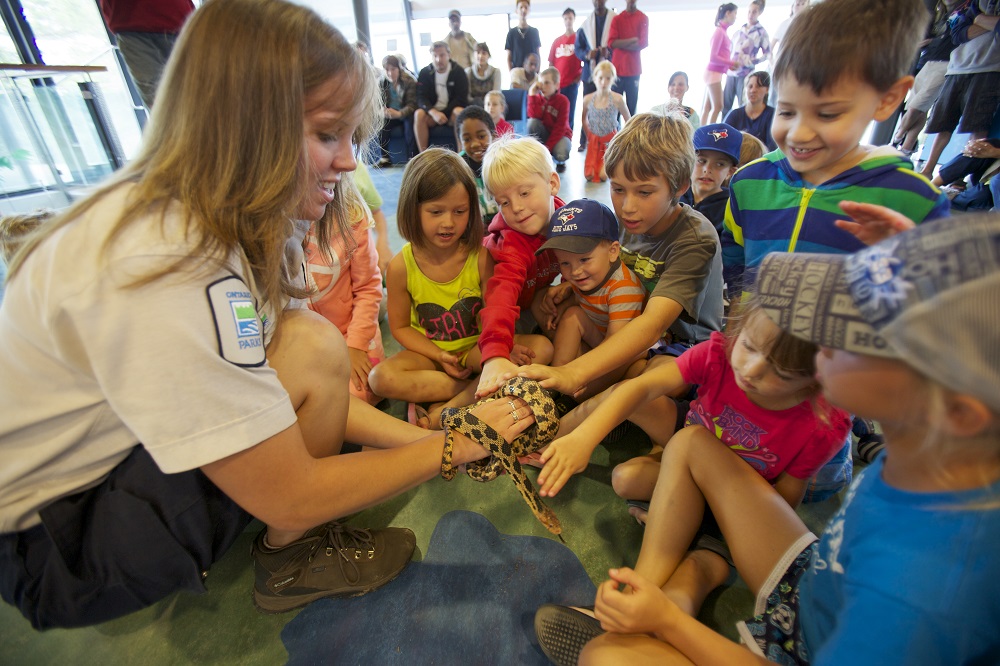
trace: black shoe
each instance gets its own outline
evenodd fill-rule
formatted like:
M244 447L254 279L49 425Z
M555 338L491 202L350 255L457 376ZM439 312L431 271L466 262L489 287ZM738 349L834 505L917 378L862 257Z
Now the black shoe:
M354 528L337 522L330 522L310 530L298 540L284 547L272 549L264 544L265 529L255 538L252 548L256 577L253 595L254 605L264 613L280 613L300 607L320 598L336 596L359 596L386 584L397 576L409 562L415 548L414 532L404 528L390 528L371 530Z
M561 173L565 171L566 167L565 163L561 162L560 162L558 163L557 163L555 168L557 173Z
M580 152L585 152L587 148L586 144L582 144L578 147L577 151Z
M557 666L575 666L578 662L579 655L584 646L592 639L605 632L594 617L568 607L551 604L546 604L539 608L534 617L534 628L540 647L547 658Z

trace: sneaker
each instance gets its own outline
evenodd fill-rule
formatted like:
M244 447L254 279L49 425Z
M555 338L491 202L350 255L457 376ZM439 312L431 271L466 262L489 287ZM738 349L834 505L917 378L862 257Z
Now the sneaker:
M867 464L871 464L883 450L885 445L883 436L880 432L874 421L855 416L852 427L852 432L857 438L855 450L856 456L859 460Z
M612 444L620 442L623 439L633 430L633 425L630 421L626 420L614 427L603 440L604 443Z
M575 666L578 662L579 655L584 646L592 639L605 632L596 618L566 606L546 604L537 609L534 620L534 628L539 645L547 658L557 666Z
M298 608L318 599L339 596L359 596L386 584L397 576L409 562L415 549L415 534L406 528L359 529L334 521L311 529L300 539L284 547L272 549L264 544L265 529L255 538L251 552L255 562L254 605L264 613L279 613Z
M561 173L565 171L566 170L566 166L564 162L560 162L556 163L556 172Z

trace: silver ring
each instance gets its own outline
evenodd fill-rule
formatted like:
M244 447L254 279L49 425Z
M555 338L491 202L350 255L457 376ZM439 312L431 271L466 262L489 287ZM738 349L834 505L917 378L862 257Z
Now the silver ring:
M509 405L512 411L516 411L517 407L511 398L508 401L508 405Z
M512 410L511 414L513 419L515 423L519 421L519 414L515 411Z

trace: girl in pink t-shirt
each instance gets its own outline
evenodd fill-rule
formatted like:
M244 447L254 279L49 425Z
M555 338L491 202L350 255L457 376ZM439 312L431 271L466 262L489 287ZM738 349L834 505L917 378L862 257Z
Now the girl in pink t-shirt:
M792 508L800 504L810 478L843 447L851 427L851 415L826 403L815 378L816 346L780 330L752 300L738 317L731 318L727 335L713 333L710 339L691 348L679 357L659 356L640 377L624 381L579 406L562 419L559 437L541 454L545 466L538 478L541 496L554 496L572 474L584 470L594 449L614 427L627 418L644 430L655 443L652 452L617 465L611 479L616 493L628 500L650 500L659 475L662 452L676 435L674 424L682 425L683 437L717 437L766 479ZM694 615L709 592L724 582L729 573L727 548L716 537L718 530L709 519L688 558L676 571L684 579ZM684 415L684 403L673 400L697 384L697 395ZM629 512L644 523L646 510L633 505Z
M661 452L675 433L674 425L706 428L768 480L792 507L801 501L809 480L843 445L852 424L848 414L825 403L815 380L815 346L783 333L751 302L739 318L731 319L727 337L717 333L677 358L661 356L639 377L621 382L565 416L559 433L564 435L551 444L541 456L546 465L538 479L542 496L553 496L571 475L585 468L592 451L616 425L628 419L646 431L655 444L652 452L616 466L612 480L616 493L628 500L649 500L658 477ZM696 385L699 389L689 408L673 399Z
M724 115L722 82L727 72L735 66L731 59L731 41L726 32L736 21L737 7L734 3L726 3L719 6L715 22L716 28L710 40L710 55L708 64L705 71L704 80L707 87L701 117L703 124L708 125L720 121Z

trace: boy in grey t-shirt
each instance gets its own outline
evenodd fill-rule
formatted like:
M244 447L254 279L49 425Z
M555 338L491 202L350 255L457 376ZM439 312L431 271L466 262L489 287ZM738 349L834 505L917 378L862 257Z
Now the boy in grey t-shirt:
M559 368L532 365L521 369L519 375L541 380L543 386L580 398L596 394L621 377L623 368L638 354L663 338L676 352L708 338L710 333L721 329L723 313L723 286L721 256L717 232L706 218L678 200L689 186L695 159L691 126L682 115L662 116L646 113L635 116L610 143L605 159L610 180L612 201L621 229L622 259L639 277L651 292L643 313L615 335L615 345L603 345ZM642 362L628 369L629 377L640 372ZM560 299L559 289L550 289L554 301Z

